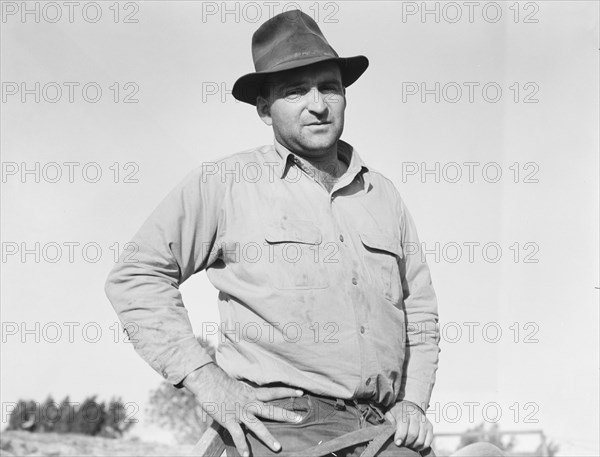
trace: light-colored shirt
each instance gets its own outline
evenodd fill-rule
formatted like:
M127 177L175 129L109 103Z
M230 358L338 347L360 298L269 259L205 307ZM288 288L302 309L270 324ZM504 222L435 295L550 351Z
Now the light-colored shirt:
M368 399L387 407L402 399L412 401L426 410L435 380L439 349L437 302L427 265L420 255L404 255L406 243L419 244L415 226L395 186L380 173L367 167L353 148L340 139L337 154L349 167L330 192L300 169L298 158L278 142L201 165L167 196L133 238L138 252L125 251L107 279L106 292L125 328L136 330L130 335L137 352L170 383L177 385L191 372L213 360L195 337L178 286L194 274L206 269L209 280L218 290L219 322L198 322L196 328L207 335L218 333L220 340L215 362L234 378L257 384L282 383L324 396Z

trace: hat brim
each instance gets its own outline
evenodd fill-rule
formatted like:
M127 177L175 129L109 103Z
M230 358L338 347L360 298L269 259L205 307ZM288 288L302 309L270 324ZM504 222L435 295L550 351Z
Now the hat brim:
M238 78L233 87L232 92L233 96L238 100L255 106L257 98L260 92L261 85L268 75L278 72L306 66L317 63L327 61L336 61L340 66L343 86L347 87L354 83L364 72L368 68L369 62L366 56L361 55L347 58L323 56L313 57L301 60L295 60L286 64L281 65L268 71L250 73Z

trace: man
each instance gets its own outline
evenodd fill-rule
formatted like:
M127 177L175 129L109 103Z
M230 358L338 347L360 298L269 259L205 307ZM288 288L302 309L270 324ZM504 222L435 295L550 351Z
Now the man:
M292 455L360 430L387 424L393 433L382 443L383 455L415 456L429 448L433 437L431 424L425 416L434 382L438 359L437 302L426 263L419 257L405 257L403 245L419 242L413 221L392 182L365 165L353 147L340 140L344 125L346 90L368 67L367 57L340 58L312 19L299 11L290 11L268 20L253 35L252 50L256 71L237 79L232 92L237 99L255 106L262 121L274 129L274 144L230 156L192 172L159 206L132 240L140 248L135 262L120 261L108 277L106 292L123 323L136 323L135 348L166 380L195 394L204 410L227 429L232 441L228 455ZM215 364L195 338L177 286L204 268L219 293L222 336ZM335 455L358 455L366 448L366 442L351 443Z

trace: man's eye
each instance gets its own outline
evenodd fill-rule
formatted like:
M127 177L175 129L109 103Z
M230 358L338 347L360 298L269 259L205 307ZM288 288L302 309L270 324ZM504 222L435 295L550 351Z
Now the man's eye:
M288 97L297 97L303 95L304 91L302 88L293 88L285 91L285 96Z
M341 91L340 87L339 87L336 85L329 85L321 88L321 92L326 93L340 93Z

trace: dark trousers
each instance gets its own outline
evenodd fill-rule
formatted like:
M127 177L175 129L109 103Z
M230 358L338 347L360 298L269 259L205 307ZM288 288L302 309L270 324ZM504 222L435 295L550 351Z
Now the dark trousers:
M303 416L302 422L297 423L278 422L260 418L274 438L282 444L281 452L274 453L250 432L246 431L246 436L252 457L274 456L285 457L294 452L300 452L314 446L353 431L387 422L381 410L374 406L367 404L306 394L301 397L289 398L266 402L270 405L274 405L291 410ZM407 448L396 446L391 437L378 455L384 457L419 457L420 454ZM336 457L358 457L364 450L369 443L365 443L335 452ZM227 436L225 442L227 446L227 457L239 456L229 436Z

